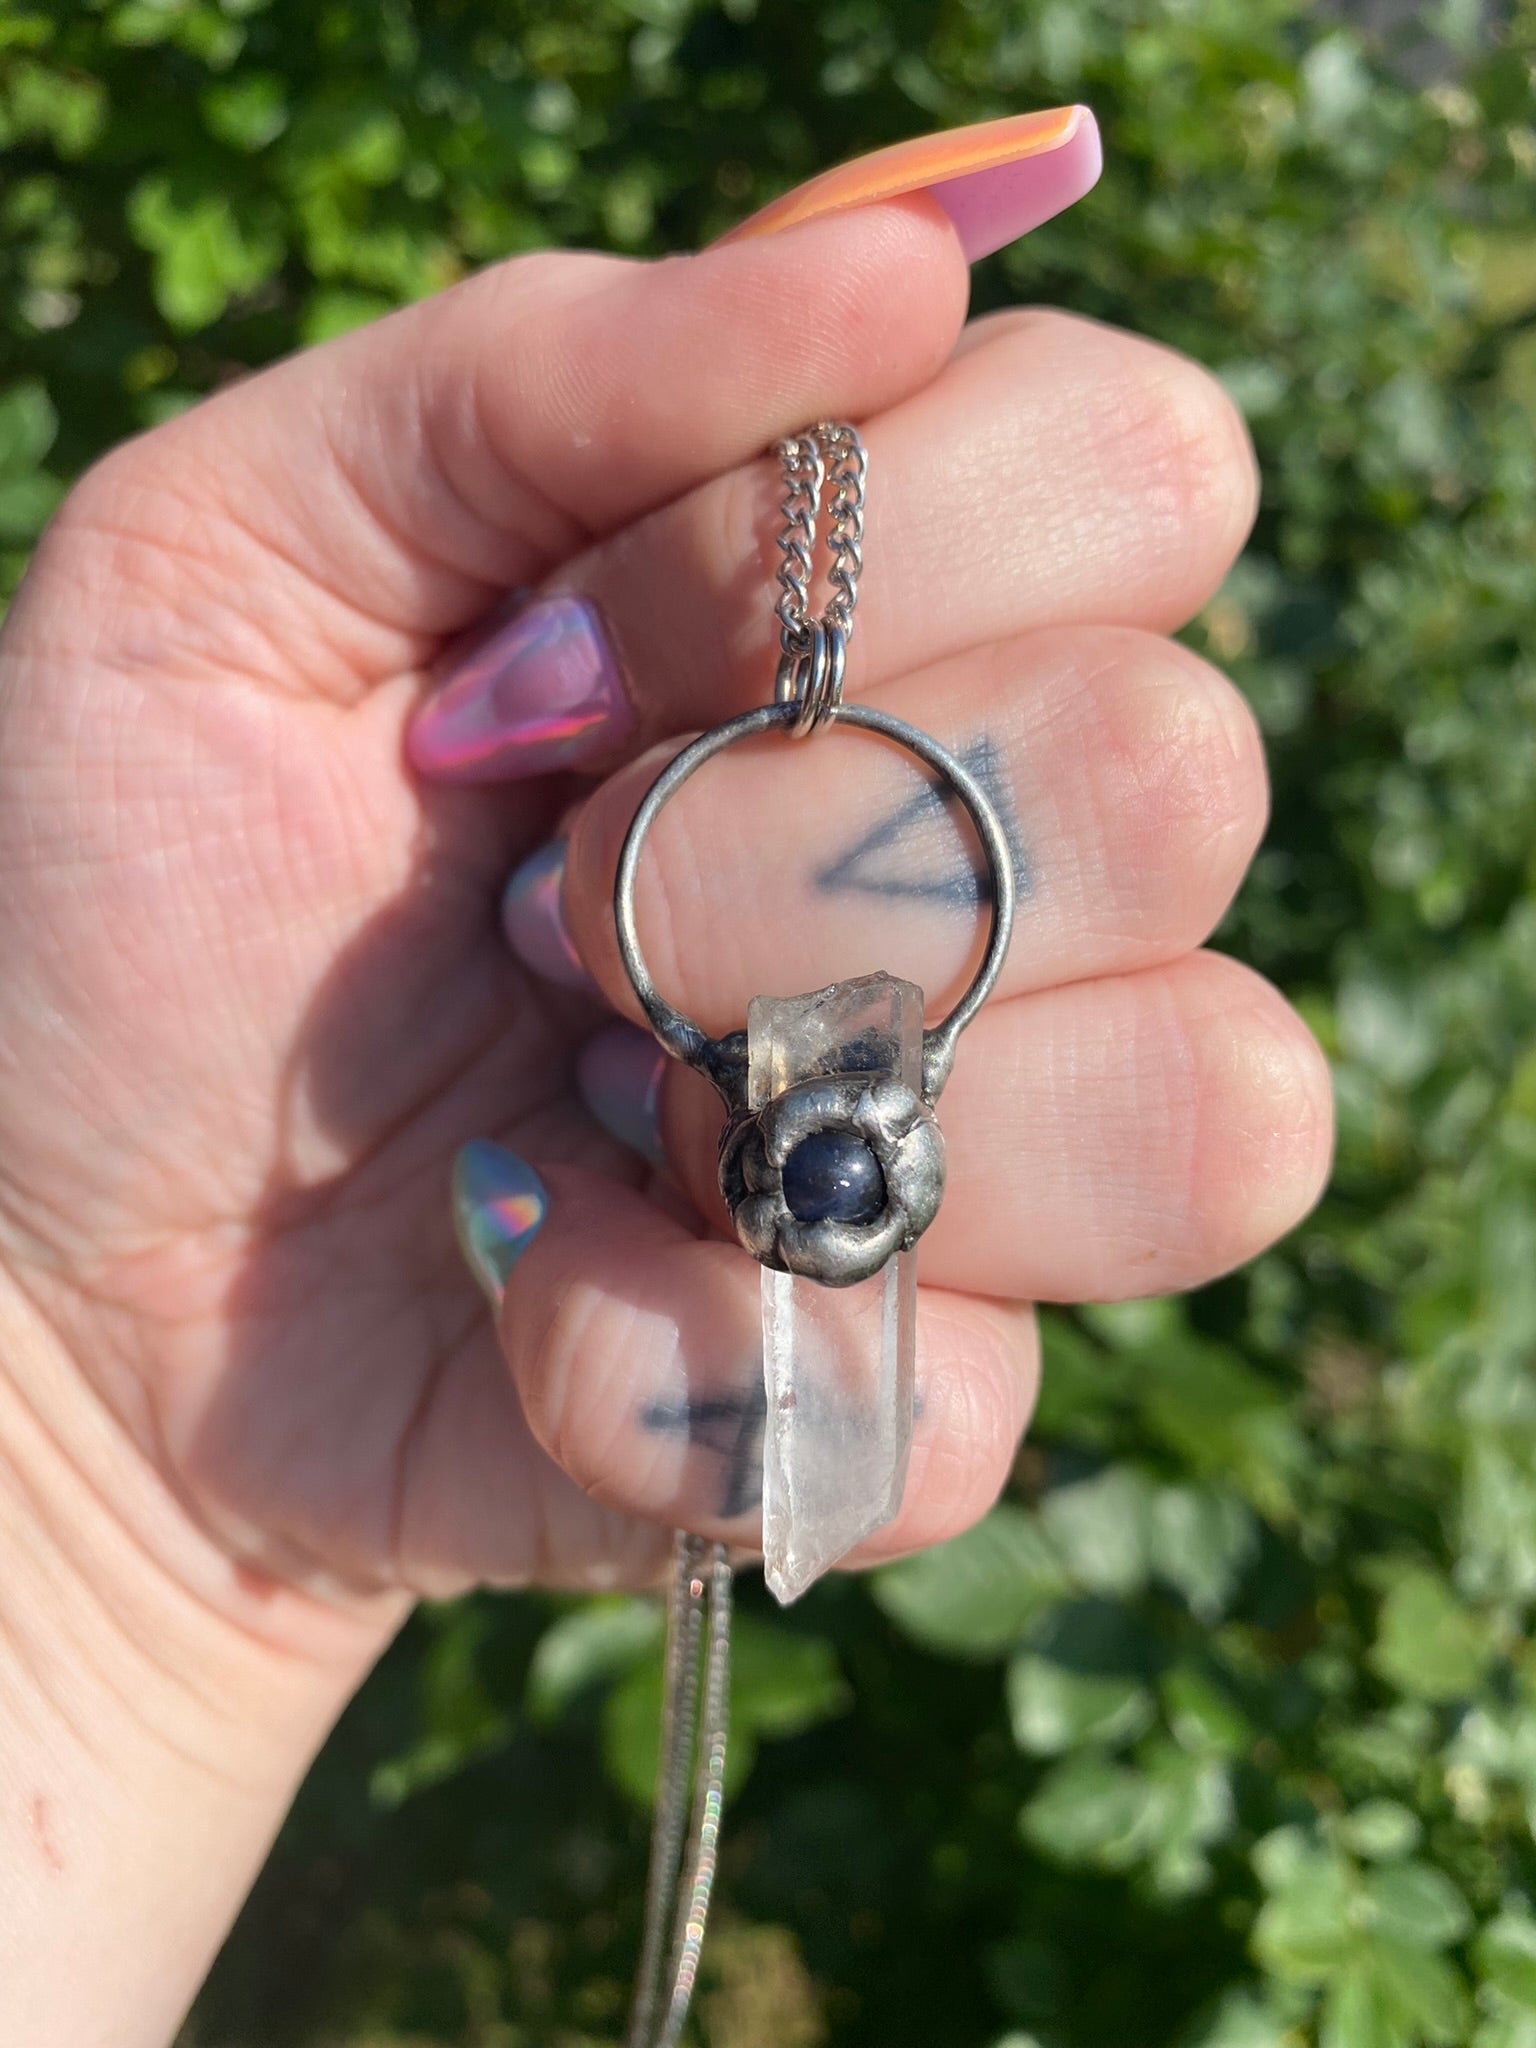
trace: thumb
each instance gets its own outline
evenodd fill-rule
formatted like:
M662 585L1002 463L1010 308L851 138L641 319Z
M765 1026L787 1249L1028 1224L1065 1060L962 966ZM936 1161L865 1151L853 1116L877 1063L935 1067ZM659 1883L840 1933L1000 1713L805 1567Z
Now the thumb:
M481 615L493 594L536 580L579 545L755 453L777 436L825 414L868 415L928 381L949 353L964 315L967 287L962 243L941 205L920 193L650 264L568 252L511 259L436 297L249 378L112 454L77 487L39 554L63 575L54 588L83 587L71 570L89 560L93 617L77 622L81 654L110 658L117 637L141 659L149 631L160 669L206 667L236 648L243 673L344 697L422 662L434 641ZM114 538L104 579L102 533ZM12 634L27 632L25 599ZM60 620L47 627L56 659Z

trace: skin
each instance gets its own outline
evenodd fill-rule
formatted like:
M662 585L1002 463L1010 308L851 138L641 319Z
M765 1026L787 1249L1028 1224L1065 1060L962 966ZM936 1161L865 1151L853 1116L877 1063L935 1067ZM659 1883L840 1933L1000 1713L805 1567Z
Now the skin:
M721 1485L736 1426L646 1428L645 1415L718 1396L700 1368L750 1326L756 1274L692 1220L679 1190L709 1204L718 1110L694 1076L669 1077L662 1112L673 1176L660 1181L592 1125L570 1090L571 1053L601 1010L520 970L496 932L500 884L575 803L566 905L575 942L615 1006L627 1007L605 906L617 840L659 745L764 694L771 439L823 415L866 422L875 478L853 688L963 746L985 739L1013 796L1031 885L1002 996L972 1030L943 1103L952 1190L924 1249L921 1410L906 1508L867 1558L951 1535L983 1511L1005 1477L1033 1392L1033 1301L1189 1286L1257 1252L1311 1205L1326 1169L1330 1112L1321 1056L1276 992L1200 950L1262 832L1264 773L1251 719L1223 679L1161 638L1209 596L1244 538L1255 494L1239 422L1202 371L1139 340L1051 313L1012 314L964 331L965 264L937 208L915 199L649 267L569 255L530 257L239 385L107 459L78 486L44 541L0 641L0 1967L12 2033L39 2048L144 2048L170 2039L315 1748L416 1597L481 1583L644 1584L676 1519L751 1536ZM746 994L861 970L869 899L816 878L911 794L867 762L840 813L821 739L794 763L723 763L657 839L640 908L657 977L712 1027L739 1020ZM472 791L424 788L402 765L402 733L439 646L511 588L552 580L601 598L632 672L640 731L593 774ZM513 1278L496 1337L452 1244L447 1162L470 1136L498 1137L537 1164L552 1213ZM881 906L883 952L937 994L963 970L974 920L949 887L965 848L941 817L910 857L947 886ZM748 790L780 819L807 918L769 923L740 821Z

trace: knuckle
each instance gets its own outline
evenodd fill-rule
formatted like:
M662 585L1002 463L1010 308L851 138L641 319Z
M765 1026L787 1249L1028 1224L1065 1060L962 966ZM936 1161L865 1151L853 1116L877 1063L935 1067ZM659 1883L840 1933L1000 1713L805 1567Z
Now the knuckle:
M1101 936L1137 950L1148 945L1159 960L1198 944L1220 917L1261 839L1268 814L1268 782L1261 733L1246 700L1218 670L1175 642L1123 627L1098 629L1077 639L1062 673L1063 689L1047 706L1055 744L1071 774L1090 831L1074 851Z
M1114 716L1114 741L1101 756L1108 765L1108 785L1099 792L1109 834L1117 817L1127 820L1135 845L1135 859L1117 865L1138 888L1139 899L1175 890L1203 924L1222 907L1263 835L1268 805L1262 744L1255 719L1239 693L1216 670L1168 645L1143 662Z
M1017 1309L981 1316L971 1304L948 1331L941 1328L947 1312L935 1302L924 1309L926 1348L939 1359L922 1379L923 1410L914 1446L914 1473L896 1536L902 1549L919 1547L960 1534L989 1511L1006 1483L1032 1403L1038 1376L1038 1340L1032 1312Z
M1332 1147L1332 1090L1326 1058L1304 1022L1269 983L1250 970L1224 960L1215 982L1226 998L1186 1019L1186 1040L1199 1076L1197 1140L1191 1157L1192 1203L1212 1271L1236 1265L1281 1237L1309 1212L1326 1182Z
M1233 402L1213 376L1188 359L1151 344L1139 343L1118 377L1110 381L1104 393L1102 420L1109 461L1119 472L1136 478L1149 503L1186 535L1192 522L1235 547L1250 527L1257 502L1257 474L1245 426Z

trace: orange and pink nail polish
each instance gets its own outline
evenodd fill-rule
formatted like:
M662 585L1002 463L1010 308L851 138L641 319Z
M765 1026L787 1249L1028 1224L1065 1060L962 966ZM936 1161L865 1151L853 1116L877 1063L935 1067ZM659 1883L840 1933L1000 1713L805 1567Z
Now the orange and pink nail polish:
M1083 197L1097 181L1103 162L1097 123L1088 107L1076 105L1018 115L911 139L835 167L776 199L721 238L726 242L769 235L832 214L924 191L950 215L968 260L974 262L1026 234Z

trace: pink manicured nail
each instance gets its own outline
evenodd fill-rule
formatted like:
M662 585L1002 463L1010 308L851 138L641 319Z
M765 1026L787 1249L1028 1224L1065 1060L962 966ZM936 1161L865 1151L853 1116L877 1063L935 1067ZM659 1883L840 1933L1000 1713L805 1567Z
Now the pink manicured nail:
M872 153L825 172L777 199L721 238L725 241L771 234L826 215L925 190L938 200L953 221L968 260L974 262L1026 234L1085 195L1097 181L1102 165L1102 148L1095 118L1087 107L1076 105L1010 117L920 137Z
M498 615L478 634L451 650L439 666L439 691L418 713L409 732L408 753L412 765L425 776L460 782L505 781L578 764L612 750L634 730L635 720L616 654L595 606L577 595L564 593L528 602L509 617Z
M502 928L515 955L542 978L562 986L591 992L596 986L573 945L563 914L562 893L567 851L565 839L554 839L537 850L514 871L502 898Z
M648 1031L622 1021L599 1031L584 1045L577 1059L577 1089L588 1110L611 1135L657 1165L664 1161L658 1121L660 1092L668 1058Z

